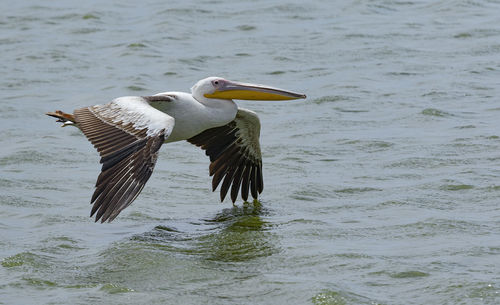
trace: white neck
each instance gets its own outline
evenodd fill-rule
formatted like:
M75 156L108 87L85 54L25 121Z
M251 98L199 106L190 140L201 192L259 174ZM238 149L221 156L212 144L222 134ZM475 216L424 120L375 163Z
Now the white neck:
M203 97L195 97L196 100L206 108L204 109L208 112L207 114L207 118L210 123L211 127L210 128L224 125L230 122L235 118L238 108L236 104L233 100L221 99L211 99Z
M235 119L238 108L235 102L231 100L217 99L210 99L203 97L195 97L190 94L179 92L169 92L167 93L178 97L174 101L152 106L172 116L175 120L175 124L172 133L169 137L166 142L172 142L181 140L185 140L198 134L205 130L224 125Z

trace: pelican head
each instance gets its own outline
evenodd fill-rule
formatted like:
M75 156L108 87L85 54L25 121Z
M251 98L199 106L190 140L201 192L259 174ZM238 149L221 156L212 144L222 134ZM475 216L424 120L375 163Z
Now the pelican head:
M306 95L280 89L262 85L230 81L219 77L208 77L197 82L191 89L193 96L202 96L206 98L223 99L256 100L291 100L295 99L306 98Z

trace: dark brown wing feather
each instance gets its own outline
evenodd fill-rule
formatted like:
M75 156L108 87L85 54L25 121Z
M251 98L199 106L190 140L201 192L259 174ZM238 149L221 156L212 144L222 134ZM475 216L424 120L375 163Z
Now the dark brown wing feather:
M205 150L210 159L211 163L209 169L210 176L213 176L212 185L213 192L222 181L220 192L222 202L230 189L230 196L233 204L236 200L241 187L241 198L247 202L249 191L254 199L258 199L258 195L263 189L262 160L259 142L260 124L258 117L253 112L243 109L239 109L236 118L231 122L226 125L206 130L199 134L187 140L189 142Z
M151 175L155 165L160 147L168 135L164 129L148 136L148 127L137 129L132 122L125 123L124 120L116 122L108 118L100 116L98 112L92 107L75 110L74 115L77 125L101 155L102 170L96 182L96 188L91 200L93 204L91 216L96 215L95 221L101 220L101 222L112 221L120 212L131 204L141 191Z

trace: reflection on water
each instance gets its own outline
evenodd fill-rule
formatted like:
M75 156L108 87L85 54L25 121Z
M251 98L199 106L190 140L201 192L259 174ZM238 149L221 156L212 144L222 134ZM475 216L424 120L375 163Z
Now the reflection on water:
M235 207L223 210L213 218L205 220L208 223L212 223L217 225L216 231L210 234L202 236L199 240L198 249L208 260L226 262L236 262L247 261L259 257L269 256L278 251L277 247L276 235L270 230L271 224L262 219L261 215L268 213L259 203L252 205L246 204L241 207Z
M271 225L265 218L269 211L258 205L245 205L222 210L212 218L202 220L202 228L187 232L168 226L160 225L147 232L136 235L122 242L117 242L112 246L99 254L99 261L90 264L80 272L80 276L74 284L92 284L103 292L110 294L118 294L155 289L174 291L181 291L185 289L201 291L204 289L210 293L212 285L224 287L235 280L235 276L241 280L253 281L262 275L258 268L260 258L265 258L279 251L279 243L274 233L270 230ZM255 267L241 269L241 262ZM200 294L200 298L205 298L207 294Z
M210 261L233 262L247 261L255 258L268 256L278 252L276 237L270 230L271 224L261 218L268 213L268 210L262 207L260 203L256 203L224 209L211 218L203 220L203 228L194 232L183 232L168 226L156 226L153 230L132 237L130 242L139 242L142 246L169 252L173 254L193 255Z
M203 301L208 294L213 294L213 285L225 287L237 278L243 281L254 281L263 275L256 266L260 264L259 260L278 252L279 244L276 236L271 230L271 223L265 219L271 213L260 205L246 204L242 206L225 209L208 219L203 219L193 227L186 230L179 230L169 225L159 225L148 231L111 244L103 250L95 251L81 246L81 242L65 236L59 236L44 240L43 247L12 255L2 260L1 267L12 272L17 271L26 274L12 285L20 289L35 287L39 289L49 289L54 286L63 289L75 289L87 291L88 297L81 297L88 301L95 300L95 295L108 296L114 301L135 300L139 302L163 303L172 301L140 294L152 290L179 292L188 290L194 293L202 291L198 296ZM238 267L241 262L255 267L242 269ZM185 300L186 296L180 295L180 299ZM74 263L77 256L79 264Z

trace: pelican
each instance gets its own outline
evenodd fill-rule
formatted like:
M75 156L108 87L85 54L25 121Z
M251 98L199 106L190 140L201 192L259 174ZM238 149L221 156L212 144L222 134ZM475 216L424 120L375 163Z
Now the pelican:
M161 144L185 140L203 149L210 160L209 173L212 177L212 191L216 190L222 180L219 198L223 201L231 187L230 197L234 205L241 188L241 198L246 202L250 192L255 201L263 190L262 159L259 141L260 131L260 121L255 112L237 106L233 99L244 100L289 100L306 98L306 95L267 86L230 81L219 77L208 77L197 82L191 89L191 94L182 92L164 92L149 96L126 96L117 98L106 104L91 106L75 110L72 115L58 110L46 114L57 118L65 126L72 125L78 127L99 152L102 168L97 180L91 202L92 206L90 217L95 214L95 221L111 222L127 207L135 200L152 174L158 155Z

